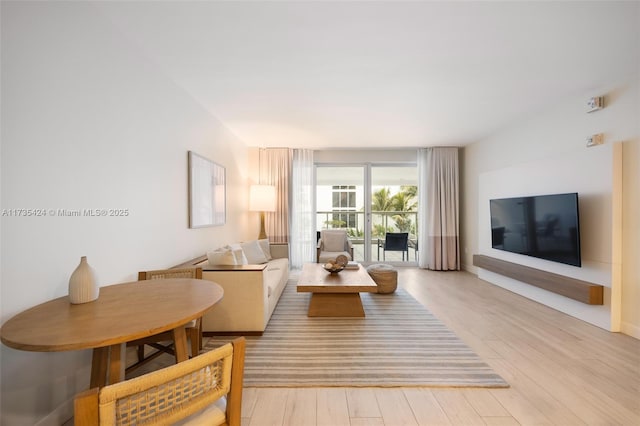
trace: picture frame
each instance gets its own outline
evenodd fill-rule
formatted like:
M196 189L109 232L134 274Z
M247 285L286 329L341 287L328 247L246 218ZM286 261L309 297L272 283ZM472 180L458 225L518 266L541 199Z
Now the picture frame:
M189 222L189 228L199 228L224 225L226 222L226 171L225 167L191 151L188 151Z

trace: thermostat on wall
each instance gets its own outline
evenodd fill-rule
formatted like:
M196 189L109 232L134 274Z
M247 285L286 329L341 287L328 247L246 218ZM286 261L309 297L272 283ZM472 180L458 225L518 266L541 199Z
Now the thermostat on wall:
M587 103L588 107L587 113L588 111L588 113L596 111L601 109L604 108L604 97L600 96L601 97L593 97L589 99Z

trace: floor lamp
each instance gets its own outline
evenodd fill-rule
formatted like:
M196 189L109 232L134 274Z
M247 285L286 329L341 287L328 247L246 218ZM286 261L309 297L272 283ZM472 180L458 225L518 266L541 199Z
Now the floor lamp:
M250 208L249 206L250 211L255 211L260 212L260 233L258 239L266 239L267 237L265 230L265 212L269 211L270 212L276 211L276 190L275 186L269 185L251 185L250 190Z

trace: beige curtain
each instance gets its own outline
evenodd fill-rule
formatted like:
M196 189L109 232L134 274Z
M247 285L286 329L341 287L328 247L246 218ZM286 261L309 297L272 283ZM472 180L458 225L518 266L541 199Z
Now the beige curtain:
M435 147L421 149L418 153L419 193L419 242L420 252L419 267L434 270L460 270L459 227L459 180L458 147Z
M273 185L276 187L276 212L265 212L265 224L266 232L270 241L274 243L289 243L289 229L290 208L289 204L290 194L290 178L292 171L293 150L286 148L266 148L260 150L260 184Z

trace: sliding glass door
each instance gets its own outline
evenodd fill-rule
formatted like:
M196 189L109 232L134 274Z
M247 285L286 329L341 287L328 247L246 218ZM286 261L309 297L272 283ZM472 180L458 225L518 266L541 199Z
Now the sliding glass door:
M366 227L365 206L366 202L364 189L366 168L361 166L317 166L316 171L316 229L319 231L323 229L345 228L350 239L354 245L354 257L360 261L364 260L362 249L364 234Z
M389 263L417 261L418 242L416 237L417 211L417 170L415 165L380 165L364 164L360 165L316 165L316 229L345 228L354 246L354 256L356 261L384 261ZM399 247L387 241L393 237L406 238L406 244L401 240Z
M418 209L417 184L417 167L413 165L371 165L370 189L371 193L371 227L372 247L376 251L371 253L371 261L398 262L417 262L418 249L417 232L417 213Z

